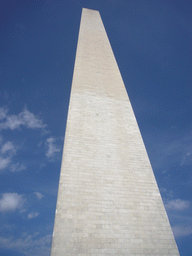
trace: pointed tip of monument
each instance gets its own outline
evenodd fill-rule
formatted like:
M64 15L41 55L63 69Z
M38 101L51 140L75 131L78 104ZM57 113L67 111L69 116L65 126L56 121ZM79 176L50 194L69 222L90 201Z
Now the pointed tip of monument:
M100 11L88 8L83 7L82 10L83 12L83 10L88 11L93 11L98 12Z

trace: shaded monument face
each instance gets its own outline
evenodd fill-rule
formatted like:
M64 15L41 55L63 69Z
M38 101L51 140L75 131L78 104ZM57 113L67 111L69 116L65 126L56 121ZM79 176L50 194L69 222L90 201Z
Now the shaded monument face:
M98 11L83 9L78 42L70 102L62 163L52 245L51 256L76 255L154 255L179 255L178 251L157 185L145 148L128 96L103 25Z

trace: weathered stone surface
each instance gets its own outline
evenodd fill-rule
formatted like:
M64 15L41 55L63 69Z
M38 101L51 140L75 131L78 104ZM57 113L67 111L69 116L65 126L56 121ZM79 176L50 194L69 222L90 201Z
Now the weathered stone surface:
M83 9L76 56L67 124L60 179L51 256L74 255L83 256L106 255L179 255L173 235L144 145L126 90L98 11Z

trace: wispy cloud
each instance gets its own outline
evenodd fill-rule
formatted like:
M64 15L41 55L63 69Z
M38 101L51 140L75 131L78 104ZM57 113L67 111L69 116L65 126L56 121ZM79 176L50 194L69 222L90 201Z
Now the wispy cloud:
M164 171L162 172L164 172L174 165L175 165L181 168L182 167L192 164L192 137L191 135L192 131L191 131L187 134L183 134L178 131L177 133L173 134L172 135L172 131L166 132L162 132L158 131L158 134L154 133L148 133L147 136L146 146L148 143L148 151L152 164L155 169L159 169Z
M62 146L58 145L58 139L54 138L55 137L51 137L47 139L46 142L46 154L47 158L51 161L53 161L55 156L56 156L57 153L61 151L61 147Z
M29 218L27 219L32 219L38 217L39 213L37 212L31 212L33 213L29 213L27 217Z
M13 160L14 155L16 155L18 146L17 148L12 142L8 141L2 145L0 149L0 169L1 171L7 169L8 167L11 172L26 170L26 166L23 164L18 163L20 162L14 163Z
M13 155L17 154L16 153L16 148L13 144L13 143L9 141L7 142L1 146L0 153L0 170L3 170L9 167L11 163Z
M1 153L3 154L7 154L8 153L12 155L16 153L16 148L13 144L13 143L9 141L5 143L1 148Z
M41 129L45 128L46 125L42 123L44 122L32 113L26 108L24 110L17 115L8 115L6 110L5 109L1 109L0 116L1 117L0 130L5 129L9 129L13 130L21 128L23 126L28 127L26 128L37 129L37 128Z
M34 192L34 193L37 197L39 200L43 198L45 196L39 192Z
M183 211L184 210L189 208L190 206L190 202L186 200L176 199L177 200L172 200L168 201L165 205L166 209L171 210Z
M175 237L180 237L187 236L192 234L192 226L180 225L176 225L178 226L174 226L172 229Z
M5 169L10 165L11 161L10 157L8 157L4 158L0 156L0 170L4 170Z
M1 109L0 107L0 120L4 119L6 117L8 110L7 109L2 107Z
M173 191L162 187L161 186L160 191L163 196L163 198L164 202L165 202L172 199L174 196L174 195Z
M16 163L15 164L11 164L10 167L9 166L11 172L19 172L25 170L26 170L26 166L24 164Z
M3 192L2 197L0 200L0 211L2 212L15 211L22 208L26 200L23 196L24 195L19 195L16 193L4 193Z
M191 202L187 200L176 199L170 198L174 196L173 195L171 192L171 197L169 197L169 194L167 199L165 199L165 207L167 211L169 218L172 224L173 224L172 229L175 237L179 237L191 235L192 233L192 219L190 215L188 214L190 210L191 204ZM167 192L166 189L164 192L168 193Z
M14 250L18 252L23 253L27 256L49 256L50 254L50 248L52 235L48 235L40 237L39 238L38 233L36 233L32 235L26 234L22 234L24 235L18 238L12 237L7 238L5 237L0 237L0 247L3 248Z

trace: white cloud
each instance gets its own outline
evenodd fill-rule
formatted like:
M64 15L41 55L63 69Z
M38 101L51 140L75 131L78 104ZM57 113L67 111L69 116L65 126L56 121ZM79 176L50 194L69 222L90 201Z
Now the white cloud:
M49 160L53 160L53 159L56 154L57 153L61 151L61 147L60 146L55 143L57 143L57 139L56 139L52 137L51 137L46 140L46 144L47 150L46 155Z
M1 112L3 113L1 114L3 118L1 119L6 119L0 123L0 129L9 129L13 130L18 129L22 126L26 126L28 128L34 129L38 128L43 129L47 125L43 124L42 120L38 119L35 115L25 108L22 112L17 115L9 115L5 112Z
M38 128L44 128L45 126L42 121L43 120L38 119L34 114L30 112L26 109L24 109L19 115L20 119L23 120L23 121L28 128L33 128L31 129Z
M16 163L15 164L11 164L10 167L10 171L13 172L17 172L21 171L26 170L26 166L24 164Z
M39 200L43 198L45 196L39 192L34 192L34 193L37 197Z
M171 210L176 210L181 211L186 209L190 207L190 202L186 200L176 199L177 200L172 200L168 201L165 205L166 209Z
M180 166L182 166L191 162L192 162L192 151L190 152L185 152L185 153L182 157L180 164Z
M45 163L41 163L39 168L42 169L46 167L46 164Z
M163 187L162 188L161 186L160 191L163 197L163 201L166 202L168 202L169 200L173 200L171 199L175 196L174 195L173 191Z
M172 229L175 237L180 237L187 236L192 234L192 226L186 226L176 225L178 226L174 226Z
M8 141L2 145L0 151L0 170L5 170L3 169L9 168L11 172L20 171L27 169L25 168L27 167L23 164L17 163L12 163L13 159L13 157L16 153L17 149L15 145L12 142Z
M9 141L5 143L1 148L1 153L4 154L8 153L9 154L15 154L16 152L16 148L13 144L13 143Z
M0 156L0 170L3 170L9 166L11 162L11 159L8 157L4 158Z
M0 120L4 119L5 118L8 111L8 110L4 108L0 108Z
M181 166L191 165L192 161L192 139L191 135L192 131L184 135L179 132L174 135L170 132L162 132L162 134L159 130L157 135L156 131L155 133L148 133L146 137L147 137L148 151L154 169L166 170L168 175L168 170L174 166L175 165L182 167Z
M18 116L14 115L10 115L12 116L7 116L7 117L5 122L0 124L0 129L12 129L10 130L18 129L23 123Z
M3 170L7 168L11 163L12 156L16 153L16 148L13 144L13 143L9 141L7 142L3 145L1 146L0 153L1 153L0 158L0 170Z
M22 208L23 205L26 200L24 199L22 195L18 195L17 193L4 193L3 192L2 197L0 200L0 211L3 212L10 211L14 211Z
M33 212L29 214L28 215L28 219L36 218L39 214L38 212Z
M26 255L27 256L49 256L50 254L51 241L52 237L51 235L48 235L41 237L40 238L38 233L31 235L25 233L24 235L19 238L10 237L8 238L4 237L0 237L0 247L3 248L14 250L21 253Z

